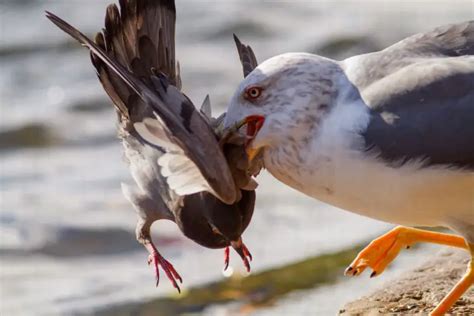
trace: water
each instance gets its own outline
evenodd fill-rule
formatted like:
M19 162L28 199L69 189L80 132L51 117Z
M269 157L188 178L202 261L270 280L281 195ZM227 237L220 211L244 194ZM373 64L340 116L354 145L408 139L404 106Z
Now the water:
M131 181L121 157L121 148L115 137L115 116L95 76L86 51L73 43L44 17L43 10L51 10L90 35L102 27L104 10L110 0L30 1L1 0L0 5L0 147L2 142L1 135L16 135L19 144L27 142L28 146L12 146L0 148L1 203L0 225L1 285L1 313L5 315L89 313L100 307L120 302L141 301L173 292L165 278L158 288L154 288L153 273L146 265L146 253L134 240L135 214L120 193L120 181ZM178 1L177 55L182 67L184 90L198 105L208 92L217 111L221 112L242 75L231 35L235 31L244 42L251 44L260 60L288 51L322 52L341 58L356 53L384 47L410 34L443 24L472 19L474 10L472 1L419 1L225 1ZM258 271L306 257L346 248L386 230L388 225L332 208L296 193L265 174L258 179L261 185L254 219L244 237L254 256L253 269ZM156 223L153 229L162 252L185 278L185 287L222 278L222 252L202 248L183 238L172 223ZM43 135L35 129L28 135L17 133L21 128L32 125L44 128L47 132ZM339 309L331 301L319 300L323 310ZM236 271L243 268L235 255L231 262ZM344 283L332 286L343 290ZM364 292L356 292L351 297L361 296Z

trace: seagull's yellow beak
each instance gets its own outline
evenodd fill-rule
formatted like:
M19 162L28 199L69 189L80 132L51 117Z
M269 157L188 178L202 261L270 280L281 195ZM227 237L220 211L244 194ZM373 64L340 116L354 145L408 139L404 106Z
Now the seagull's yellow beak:
M246 148L246 152L248 159L249 162L252 162L257 155L259 154L261 149L259 149L261 148L255 149L248 147Z

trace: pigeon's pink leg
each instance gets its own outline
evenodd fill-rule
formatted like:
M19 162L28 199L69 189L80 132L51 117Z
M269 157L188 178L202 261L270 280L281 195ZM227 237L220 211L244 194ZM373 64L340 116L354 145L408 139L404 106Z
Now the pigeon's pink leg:
M235 251L238 253L242 260L246 268L247 272L250 272L250 265L249 260L252 261L252 256L248 249L242 241L240 238L239 240L235 242L231 242L231 244ZM229 263L229 248L228 245L225 249L224 256L224 262L225 264L224 269L225 271L228 267Z
M230 249L228 245L224 250L224 271L227 270L228 266L229 266L230 256Z
M163 257L158 251L151 241L148 243L143 244L150 254L148 258L148 263L149 265L153 263L155 271L156 279L156 287L159 283L159 267L160 265L170 281L171 281L173 285L178 291L180 294L180 288L177 282L177 280L182 284L182 278L174 268L172 264Z
M248 257L251 262L253 259L253 258L247 247L246 248L245 244L242 244L242 248L245 256Z
M250 261L252 261L253 258L247 247L242 242L242 254L239 253L239 256L240 254L244 264L248 273L251 269L249 260Z

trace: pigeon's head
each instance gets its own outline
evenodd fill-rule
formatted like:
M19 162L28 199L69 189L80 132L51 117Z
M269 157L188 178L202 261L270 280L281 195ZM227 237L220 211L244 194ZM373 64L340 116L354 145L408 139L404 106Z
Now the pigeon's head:
M228 205L222 202L209 193L199 193L185 196L183 203L183 207L176 212L175 220L178 226L185 236L203 246L210 248L223 248L228 246L232 246L245 262L245 247L242 242L241 235L247 227L252 217L255 204L255 191L242 191L242 197L239 202L232 205Z
M304 53L288 53L271 58L257 66L240 84L230 102L224 123L226 128L243 125L249 138L247 149L249 156L254 156L258 151L270 147L276 147L290 138L304 137L310 129L317 128L321 119L328 111L336 94L336 80L341 70L337 63L326 58Z

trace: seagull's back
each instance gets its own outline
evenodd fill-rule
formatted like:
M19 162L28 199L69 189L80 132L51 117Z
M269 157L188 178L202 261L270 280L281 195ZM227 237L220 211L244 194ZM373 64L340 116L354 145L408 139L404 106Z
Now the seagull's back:
M371 109L371 121L364 136L369 146L377 147L382 158L388 161L397 162L416 158L425 160L425 164L454 165L474 170L474 84L474 21L464 23L439 27L431 32L414 35L379 52L352 57L342 63L346 74L351 82L357 87L364 101Z

